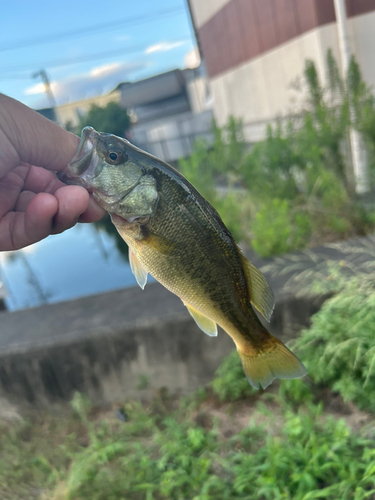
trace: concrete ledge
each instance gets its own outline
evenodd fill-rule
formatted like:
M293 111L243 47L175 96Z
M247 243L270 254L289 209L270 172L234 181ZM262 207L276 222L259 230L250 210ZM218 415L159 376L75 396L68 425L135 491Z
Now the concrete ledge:
M86 393L94 402L103 403L134 395L147 394L154 389L164 386L173 391L190 392L209 383L222 360L235 346L226 332L220 331L217 338L209 337L199 330L180 300L158 284L150 284L145 291L135 288L108 293L68 302L11 313L1 313L0 360L0 397L18 405L49 406L54 403L70 401L75 391ZM302 326L307 326L310 316L319 309L321 302L295 298L285 295L280 297L270 327L272 332L285 340L293 337ZM148 391L139 393L139 385L142 375L149 379Z
M131 288L61 303L10 313L0 312L0 396L7 404L45 406L69 401L75 391L87 393L95 403L109 402L131 395L147 394L154 389L164 386L173 391L192 391L209 383L222 360L235 346L228 335L220 330L218 338L211 338L200 331L179 299L157 283L147 285L144 291L138 288ZM331 263L339 263L348 278L357 272L375 272L375 237L367 237L350 240L276 258L267 262L253 259L255 265L262 268L276 294L276 306L269 329L274 334L285 341L297 336L301 328L308 326L312 315L317 312L329 295L315 295L298 293L316 279L323 280L329 276ZM150 380L148 392L139 392L139 381L144 375Z
M173 391L191 391L209 382L223 357L233 349L233 341L222 331L218 338L210 338L198 329L180 300L158 284L151 284L144 292L139 289L127 289L68 302L11 313L1 313L0 360L0 397L12 403L45 406L72 399L74 391L85 392L97 403L107 402L138 393L140 377L145 375L150 381L149 391L164 385Z

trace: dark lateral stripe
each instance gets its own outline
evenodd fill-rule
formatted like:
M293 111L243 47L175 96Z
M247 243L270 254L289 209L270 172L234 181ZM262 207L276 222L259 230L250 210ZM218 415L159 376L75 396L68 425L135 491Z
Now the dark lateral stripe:
M197 30L200 44L209 76L213 77L229 69L254 58L308 31L335 21L335 16L333 0L232 0ZM346 0L348 17L352 17L375 10L375 0Z

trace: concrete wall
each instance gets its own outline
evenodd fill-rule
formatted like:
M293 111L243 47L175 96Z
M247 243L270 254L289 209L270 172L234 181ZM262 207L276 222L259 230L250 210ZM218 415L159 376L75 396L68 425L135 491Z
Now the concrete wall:
M306 60L314 60L323 85L326 77L325 63L327 50L331 49L340 67L340 57L337 32L332 2L309 1L305 3L268 0L264 3L253 0L233 0L221 2L190 0L192 11L209 73L214 113L218 125L224 125L231 115L242 119L245 126L245 138L250 142L256 142L264 137L267 124L284 117L300 112L306 104L302 78ZM361 68L364 79L369 86L375 87L375 57L373 49L375 45L375 5L348 2L348 35L352 50ZM298 7L299 22L292 11ZM257 35L251 35L257 29ZM263 16L258 19L261 11Z
M228 4L230 0L189 0L193 14L194 18L194 24L198 29L208 21L227 4Z
M187 88L186 86L191 111L194 113L200 113L207 110L212 108L212 100L210 94L210 89L207 78L206 76L198 75L197 77L187 82Z
M352 18L349 22L350 38L354 52L361 69L363 77L367 84L375 88L375 55L374 51L375 43L375 12L370 13Z
M249 142L255 142L263 138L267 123L272 123L276 120L299 112L306 104L306 92L302 77L306 60L309 59L315 62L322 84L326 85L326 68L325 64L327 51L331 49L336 60L341 68L336 23L331 23L309 32L259 57L226 72L212 79L210 83L215 117L219 125L225 124L231 115L242 119L245 126L245 135ZM375 60L372 48L375 44L375 12L348 19L348 31L357 60L360 64L364 79L369 86L375 87Z
M76 390L86 393L96 402L103 403L139 393L137 388L142 375L150 378L150 390L140 394L148 394L156 388L164 386L173 391L191 391L209 382L223 357L233 349L233 341L222 331L218 338L211 338L199 330L180 300L158 284L151 284L143 291L138 288L127 289L57 304L10 313L0 313L1 330L0 337L0 400L22 405L45 406L70 400Z
M195 141L199 138L204 138L209 144L212 140L212 131L213 114L212 110L207 110L200 113L194 113L188 112L141 124L132 127L132 131L131 141L139 147L166 161L175 161L181 158L189 156L193 150Z
M231 115L242 119L245 125L253 125L248 132L250 142L260 139L259 134L255 137L251 132L260 126L264 133L266 123L278 118L299 112L305 99L305 93L301 79L306 59L314 60L321 75L324 68L321 52L325 52L327 35L327 31L332 32L332 26L326 26L308 33L277 48L260 57L247 62L212 79L210 83L215 117L219 125L225 124Z
M115 401L128 396L148 396L157 388L166 387L173 392L190 392L208 384L212 379L223 358L235 348L230 337L221 330L216 338L207 336L197 327L180 300L157 283L146 287L145 292L137 288L103 294L63 303L10 313L0 313L1 330L0 339L0 407L23 406L45 407L70 401L75 391L86 393L96 403L101 404ZM300 328L308 324L310 316L318 310L324 298L312 299L300 299L287 295L280 295L270 328L272 332L285 340L297 335ZM149 378L150 384L146 390L139 391L140 379L145 376Z
M111 402L129 396L149 396L152 391L163 386L172 391L189 392L210 383L223 358L235 348L229 335L219 330L219 337L208 337L196 325L180 300L157 283L146 285L144 292L139 288L131 288L46 306L9 313L0 312L0 420L2 410L18 405L48 406L68 402L76 390L88 394L95 403ZM331 276L333 263L339 263L348 278L371 272L374 267L373 249L375 244L375 234L284 255L265 261L254 255L249 256L255 266L262 270L275 294L276 306L271 322L267 327L272 333L285 341L297 336L301 329L309 324L311 315L318 311L329 295L313 295L312 286L316 279L322 283ZM143 375L150 379L149 389L140 391L138 385Z

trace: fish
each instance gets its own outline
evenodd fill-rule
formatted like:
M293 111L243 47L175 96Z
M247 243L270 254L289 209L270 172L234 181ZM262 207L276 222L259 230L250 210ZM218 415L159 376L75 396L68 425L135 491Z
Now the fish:
M76 154L65 170L58 175L65 183L83 186L91 193L98 204L108 212L115 227L128 246L130 267L140 287L144 288L149 274L181 299L198 326L206 334L213 337L217 335L219 326L233 339L248 381L255 389L267 387L275 378L290 379L303 377L306 373L304 365L283 343L269 332L257 316L255 309L269 322L275 304L274 296L264 276L243 254L217 212L179 171L160 159L140 149L125 139L109 134L95 131L92 127L84 127Z

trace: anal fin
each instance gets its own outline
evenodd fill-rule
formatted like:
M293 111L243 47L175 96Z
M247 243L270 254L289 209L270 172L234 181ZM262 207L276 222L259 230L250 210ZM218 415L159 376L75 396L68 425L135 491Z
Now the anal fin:
M205 333L210 336L217 336L217 326L215 322L188 304L184 303L184 304L200 329Z
M274 295L265 278L261 272L245 257L241 255L242 262L247 282L249 293L251 303L263 316L268 322L270 320L275 304Z
M131 269L135 277L137 282L143 290L147 282L147 273L138 259L133 252L129 246L129 261Z

